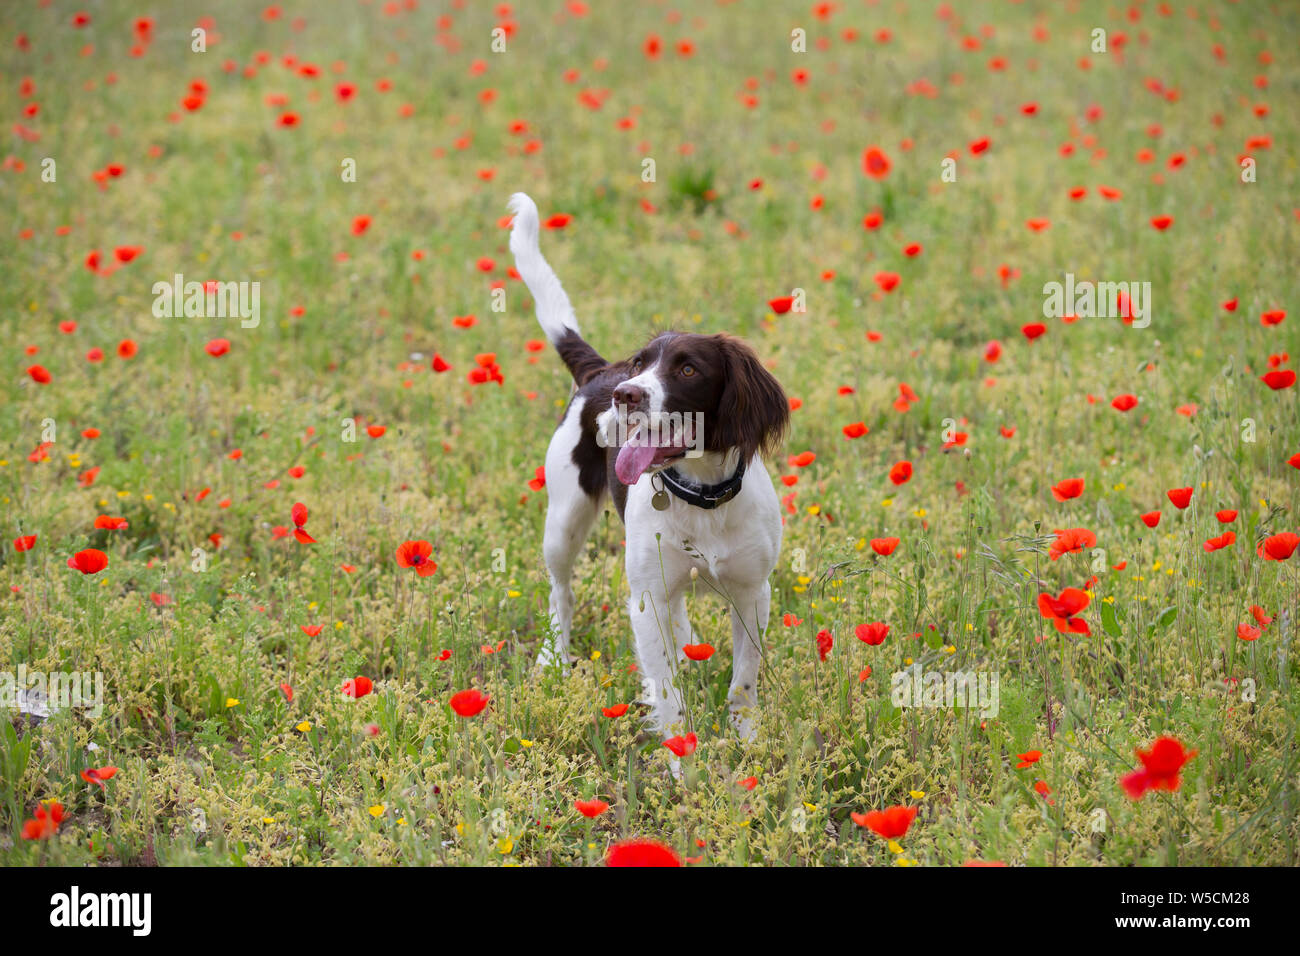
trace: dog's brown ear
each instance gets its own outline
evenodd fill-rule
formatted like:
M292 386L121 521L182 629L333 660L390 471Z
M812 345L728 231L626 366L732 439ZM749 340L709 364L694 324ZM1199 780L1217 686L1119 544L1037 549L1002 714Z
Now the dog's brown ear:
M722 451L733 447L740 448L743 462L748 462L757 451L768 457L775 453L782 443L790 415L788 399L776 378L763 366L752 348L742 341L725 335L716 335L715 339L722 357L726 381L714 422L705 425L706 443L709 450Z

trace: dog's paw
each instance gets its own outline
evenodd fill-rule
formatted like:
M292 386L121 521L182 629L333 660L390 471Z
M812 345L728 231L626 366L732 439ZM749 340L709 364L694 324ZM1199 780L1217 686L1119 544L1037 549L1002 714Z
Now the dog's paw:
M535 664L535 671L542 672L557 668L562 675L568 676L570 669L570 661L568 655L557 650L553 643L547 643L542 646Z

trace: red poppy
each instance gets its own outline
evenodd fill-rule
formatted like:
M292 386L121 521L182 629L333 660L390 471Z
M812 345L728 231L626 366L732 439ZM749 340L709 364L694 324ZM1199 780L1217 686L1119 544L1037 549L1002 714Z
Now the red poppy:
M1272 622L1273 618L1267 615L1263 608L1257 605L1253 605L1248 609L1261 628L1266 627Z
M1078 497L1084 491L1085 483L1082 478L1070 478L1062 481L1055 485L1051 489L1053 496L1057 501L1061 502Z
M1245 623L1241 623L1237 629L1237 636L1241 639L1247 641L1254 641L1260 636L1262 632L1261 628L1251 626Z
M816 642L820 661L825 661L827 657L833 648L834 643L833 634L828 630L823 629L816 634Z
M864 173L874 179L881 180L887 177L891 168L891 163L887 155L878 146L870 146L864 152L862 158L862 165Z
M1091 599L1087 592L1081 589L1066 587L1057 598L1048 593L1039 593L1038 604L1041 616L1052 621L1058 632L1080 633L1087 635L1091 633L1087 622L1076 615L1089 605Z
M1018 755L1020 762L1017 764L1016 769L1024 769L1029 767L1038 762L1042 756L1042 752L1038 750L1032 750Z
M1042 323L1036 322L1025 324L1021 329L1023 335L1030 341L1032 341L1043 335L1047 330L1047 326Z
M681 867L682 861L670 847L652 840L644 839L633 839L610 845L606 855L606 865L610 867Z
M682 647L683 652L688 659L695 661L701 661L706 660L712 656L715 652L715 647L706 643L699 644L689 644Z
M1073 528L1055 531L1056 539L1051 545L1049 551L1049 559L1055 561L1065 554L1081 552L1084 548L1090 548L1096 545L1097 541L1095 533L1085 528Z
M1141 520L1150 528L1155 528L1159 523L1161 516L1161 511L1151 511L1140 516Z
M94 529L113 530L121 530L130 527L126 518L105 515L101 515L96 517L94 524Z
M291 510L291 517L295 527L294 535L299 542L308 544L316 543L314 538L305 530L304 526L308 518L308 509L303 503L295 503Z
M609 707L602 708L602 714L607 718L612 719L616 719L624 715L629 710L629 705L625 703L619 704Z
M1236 518L1238 514L1237 510L1227 509L1216 511L1216 517L1219 522L1223 524L1232 523Z
M1268 372L1259 378L1271 389L1280 390L1288 388L1295 384L1297 377L1296 371L1289 369L1279 369Z
M1159 231L1163 231L1170 227L1174 221L1172 216L1166 215L1160 215L1151 218L1150 220L1152 227Z
M607 802L597 799L589 800L574 800L574 806L584 817L593 818L605 812L610 808Z
M684 736L676 736L669 738L663 742L663 746L670 750L674 755L680 758L693 754L697 748L698 740L697 735L692 732Z
M1258 554L1266 560L1273 560L1280 561L1290 558L1300 544L1300 536L1292 532L1285 532L1266 537L1257 550Z
M1211 552L1225 548L1235 543L1236 537L1234 531L1228 531L1219 536L1210 538L1203 543L1203 547L1206 552Z
M48 370L39 364L35 364L26 369L29 375L37 384L48 384L52 381L52 377Z
M432 546L427 540L403 542L396 551L396 559L400 568L415 568L419 576L426 577L436 572L437 564L429 559L432 553Z
M31 535L21 536L13 540L14 551L23 552L30 550L35 544L37 540L37 535L33 534Z
M26 840L47 839L53 837L57 832L60 825L66 818L62 804L58 802L52 802L47 806L38 806L35 812L34 819L25 821L22 830L22 838Z
M449 705L454 712L460 716L467 718L477 716L485 709L490 700L490 696L484 694L476 688L472 688L455 693L449 700Z
M1167 496L1172 503L1180 510L1186 509L1189 506L1193 493L1194 488L1190 487L1172 489L1167 492Z
M1153 790L1177 791L1181 785L1180 774L1183 766L1197 754L1198 750L1186 751L1182 743L1170 736L1160 736L1147 751L1134 750L1143 767L1122 777L1119 782L1130 798L1139 799L1147 792Z
M919 807L901 805L891 807L883 811L871 811L865 814L851 813L850 816L857 825L869 829L884 839L891 840L901 839L907 832L917 815Z
M77 553L68 559L67 566L79 571L84 575L91 575L102 571L107 565L107 555L103 552L96 549L85 549Z
M864 422L857 422L842 427L842 432L847 440L851 440L859 438L867 434L869 430Z
M785 296L771 299L768 304L774 314L784 314L790 311L794 302L793 296Z
M870 540L870 546L875 553L882 556L888 556L892 554L900 542L899 537L889 537L885 538L875 538Z
M899 486L907 482L911 479L913 472L913 466L909 461L904 460L898 462L890 468L889 479L894 485Z
M1122 394L1111 400L1112 407L1121 412L1126 412L1137 406L1138 400L1133 394Z
M855 635L862 641L870 646L878 646L884 642L890 630L889 626L882 622L861 623L855 627Z
M369 695L373 689L373 682L367 677L361 676L345 680L342 686L342 693L346 696L356 699Z
M99 786L101 790L105 789L103 781L111 779L117 773L118 768L114 766L106 766L99 768L87 768L80 771L80 778L87 782Z

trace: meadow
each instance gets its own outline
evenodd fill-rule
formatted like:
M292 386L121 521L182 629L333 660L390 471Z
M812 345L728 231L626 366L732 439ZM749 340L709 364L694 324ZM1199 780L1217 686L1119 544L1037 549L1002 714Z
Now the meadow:
M688 865L1295 865L1300 862L1299 417L1294 379L1300 251L1300 17L1291 3L1172 2L579 2L22 2L0 8L0 108L10 128L0 165L0 504L0 675L100 674L103 706L35 708L9 695L0 725L0 863L7 865L600 865L623 840L652 839ZM568 674L532 670L548 628L543 454L572 385L511 269L506 201L517 190L533 195L547 224L541 242L595 348L619 359L663 328L739 334L770 364L795 409L786 447L769 465L786 513L752 745L727 732L728 607L702 586L688 603L693 627L718 653L680 669L696 746L675 780L662 738L643 732L617 515L602 516L576 570L575 664ZM219 316L161 290L186 283L242 283L247 314ZM996 707L898 695L960 671L996 688ZM1047 284L1130 283L1088 315L1075 298L1046 316ZM477 689L488 702L468 717L451 708L452 695ZM403 568L399 547L427 541L428 564Z

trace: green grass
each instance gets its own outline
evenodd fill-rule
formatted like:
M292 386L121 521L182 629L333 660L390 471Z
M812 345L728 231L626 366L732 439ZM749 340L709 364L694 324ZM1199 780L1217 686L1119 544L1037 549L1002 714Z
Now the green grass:
M559 2L517 4L507 53L490 52L496 5L300 5L267 23L257 3L167 4L144 56L129 56L136 5L97 3L84 31L70 26L74 3L6 7L0 41L0 110L41 139L10 138L0 179L7 224L0 246L0 503L0 670L101 671L106 689L100 717L65 711L34 727L11 711L0 726L0 864L596 864L618 838L652 836L707 864L953 864L976 858L1035 865L1298 864L1297 563L1260 561L1257 541L1297 527L1298 390L1270 390L1259 379L1273 353L1300 358L1295 315L1266 328L1261 311L1297 308L1297 20L1282 4L1141 4L1137 23L1120 6L1025 3L972 8L963 24L937 18L935 4L843 4L824 22L803 1L667 7L599 3L578 19ZM571 384L557 357L524 347L541 336L499 223L514 190L574 219L542 240L593 345L614 357L663 327L736 333L751 342L801 405L772 477L798 473L776 572L756 744L742 748L725 730L730 633L725 605L704 588L688 604L694 628L720 652L681 671L699 749L674 781L660 739L639 734L639 706L611 721L599 709L637 698L617 517L601 519L578 566L573 673L530 673L548 622L541 538L547 493L528 490ZM1042 319L1043 283L1076 277L1153 284L1152 325ZM999 715L891 704L890 676L909 662L999 675ZM153 316L151 286L173 276L261 283L261 323ZM1197 749L1178 790L1129 801L1117 781L1161 733ZM1086 635L1059 635L1037 611L1037 594L1085 584L1096 566ZM848 815L897 804L921 806L899 855ZM70 814L55 840L21 840L22 823L51 798ZM1053 528L1089 527L1104 551L1047 558ZM406 539L430 540L439 571L423 580L393 562ZM313 546L271 535L298 501L309 507ZM87 270L86 253L136 245L145 251L108 276ZM447 698L474 685L493 697L482 716L455 718ZM495 352L506 383L472 387L465 377L479 353ZM65 562L86 546L108 553L107 570L83 577ZM1254 643L1236 637L1253 604L1276 618ZM805 289L808 313L772 316L767 300ZM887 179L864 176L861 156L873 144L891 157ZM867 647L853 631L869 620L892 626L884 645ZM1049 487L1072 476L1086 481L1081 497L1057 503ZM190 52L190 28L214 16L208 53ZM78 774L105 764L121 768L101 792ZM970 435L964 448L941 451L946 418ZM339 691L355 675L373 679L374 693L355 701ZM49 419L57 431L47 462L29 462ZM587 822L572 801L596 796L611 810ZM314 80L281 65L288 53L322 67ZM208 84L201 110L179 106L194 79ZM900 536L893 556L876 559L867 539ZM1228 527L1237 543L1208 554L1201 543ZM1166 489L1194 487L1190 509L1173 509ZM111 162L126 168L101 191L91 175ZM892 407L903 381L920 397L904 414ZM1257 182L1241 183L1238 155L1257 158ZM916 475L895 488L888 469L906 458ZM1088 52L1097 26L1109 30L1112 53ZM99 514L126 517L126 530L93 530ZM1041 319L1049 330L1031 346L1018 330ZM610 91L598 111L578 101L586 89ZM492 311L492 282L505 281L506 311ZM902 276L887 296L872 279L882 270ZM824 628L836 643L823 663L814 636ZM648 33L665 43L656 62L641 52ZM808 53L790 52L794 27L808 31ZM1130 413L1109 407L1121 392L1141 400ZM933 98L906 92L923 77L940 90ZM333 97L341 78L358 86L348 104ZM957 155L957 182L940 180L948 153ZM840 429L860 420L871 432L850 442ZM807 449L818 457L800 470L785 457ZM57 160L57 182L41 182L43 158ZM232 342L221 359L203 350L216 337ZM435 350L454 368L432 374Z

